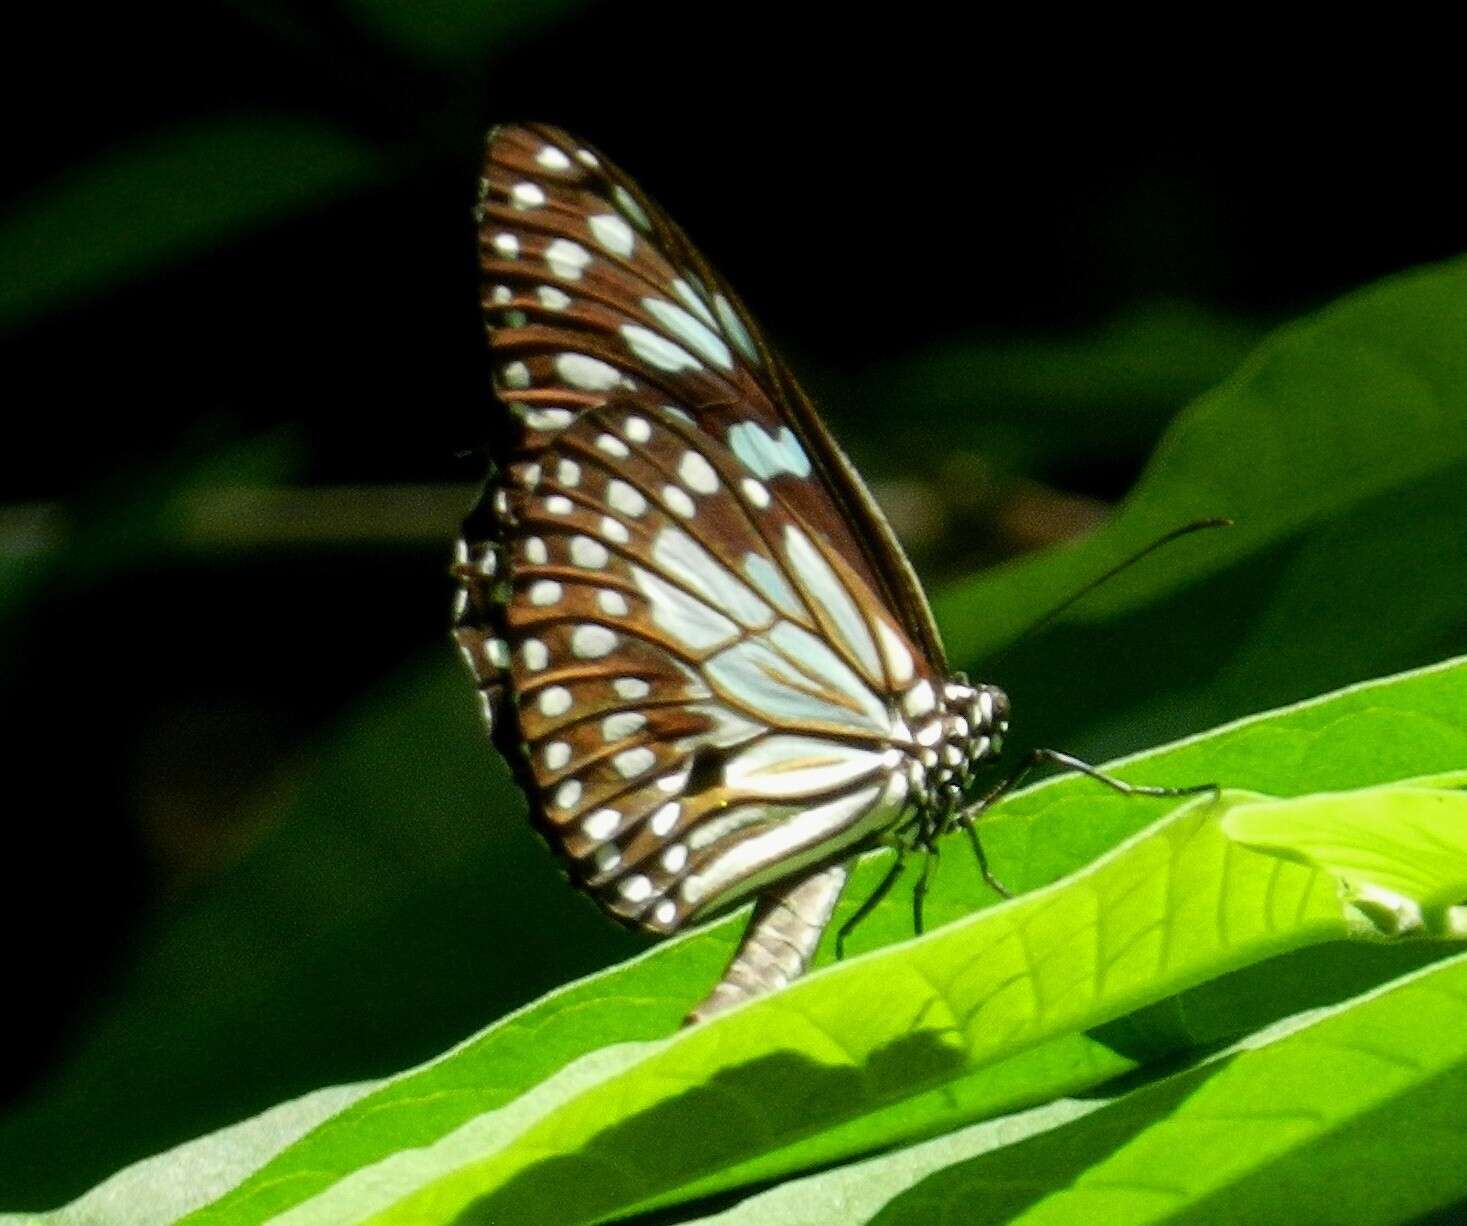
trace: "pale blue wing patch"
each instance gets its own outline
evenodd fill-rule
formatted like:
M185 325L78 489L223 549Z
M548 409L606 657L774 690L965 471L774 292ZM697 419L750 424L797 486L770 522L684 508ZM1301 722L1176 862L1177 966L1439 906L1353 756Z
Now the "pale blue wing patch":
M754 476L765 480L784 472L803 479L810 476L811 464L798 439L788 427L780 427L778 434L771 434L758 422L746 421L735 424L728 430L728 445L741 462Z

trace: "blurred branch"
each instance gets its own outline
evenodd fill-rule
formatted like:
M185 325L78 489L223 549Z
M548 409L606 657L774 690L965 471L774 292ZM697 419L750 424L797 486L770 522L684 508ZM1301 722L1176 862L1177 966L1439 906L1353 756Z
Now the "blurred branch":
M307 487L221 486L183 491L175 496L170 507L167 544L193 551L243 551L283 546L352 547L371 543L445 547L476 496L480 483ZM1007 557L1052 544L1089 532L1108 512L1107 504L1054 489L1031 480L1007 480L982 501L981 517ZM943 499L935 486L915 482L887 482L876 489L900 536L913 550L928 550L976 516L973 508L958 500ZM71 513L64 502L40 502L0 507L0 557L18 559L53 553L65 547L73 527Z
M369 544L446 545L479 488L475 485L408 485L308 488L223 487L188 491L178 496L173 505L173 545L192 550L248 550L281 546L347 547ZM32 503L0 508L0 557L23 558L63 549L73 526L66 505L59 503Z

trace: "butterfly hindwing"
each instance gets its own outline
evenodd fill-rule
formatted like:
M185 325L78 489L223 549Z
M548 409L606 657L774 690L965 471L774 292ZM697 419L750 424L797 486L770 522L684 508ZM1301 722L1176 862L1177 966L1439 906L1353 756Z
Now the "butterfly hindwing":
M911 739L891 705L914 676L914 651L892 619L879 612L858 577L818 544L794 512L746 471L741 461L674 410L626 398L584 413L544 450L535 473L508 494L507 516L516 527L504 553L510 589L498 628L528 784L544 829L609 911L662 932L750 890L765 878L832 854L900 810L908 785L891 740Z

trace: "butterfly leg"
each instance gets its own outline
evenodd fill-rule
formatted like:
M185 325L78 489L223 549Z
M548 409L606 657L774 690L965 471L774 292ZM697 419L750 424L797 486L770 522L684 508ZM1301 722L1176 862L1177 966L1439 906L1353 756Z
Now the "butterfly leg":
M1059 751L1048 749L1038 749L1031 754L1038 760L1065 767L1084 775L1123 795L1132 796L1167 797L1181 797L1211 793L1215 796L1221 791L1217 783L1207 783L1183 786L1135 785L1107 774L1077 758Z
M874 891L861 903L857 909L841 926L836 935L836 954L837 960L843 959L845 941L852 931L869 916L891 890L904 870L907 852L906 847L900 847L894 862Z
M1175 787L1132 784L1108 774L1076 757L1053 749L1039 748L1031 751L1015 770L974 804L965 810L960 819L968 822L1014 790L1040 764L1052 764L1076 771L1123 795L1131 796L1178 797L1219 792L1219 785L1212 783Z
M1166 797L1181 797L1211 793L1217 795L1220 789L1215 782L1177 787L1132 784L1108 774L1076 757L1053 749L1038 748L1031 751L1013 772L957 817L957 822L969 835L984 881L1003 897L1013 897L1012 893L992 874L975 827L976 818L1011 792L1040 764L1052 764L1076 771L1124 796Z
M992 873L987 857L976 829L974 818L976 814L966 815L960 823L968 835L984 882L999 895L1006 899L1014 897L1014 893Z
M919 936L925 931L924 920L925 899L930 887L931 880L940 864L940 845L934 841L923 847L923 862L921 874L913 890L913 920L914 932Z

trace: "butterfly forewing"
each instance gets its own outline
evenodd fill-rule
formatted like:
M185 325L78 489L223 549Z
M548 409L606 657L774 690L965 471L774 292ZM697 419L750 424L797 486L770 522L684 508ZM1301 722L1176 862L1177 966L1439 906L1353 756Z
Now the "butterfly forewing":
M463 582L456 633L479 680L498 743L516 767L542 828L604 907L621 918L663 933L767 884L804 873L901 821L936 758L940 651L920 589L865 490L732 292L647 196L596 152L551 127L505 127L492 135L479 212L486 309L499 394L515 421L496 476L466 527L457 570Z
M531 452L577 410L625 390L650 390L689 412L700 427L729 444L762 476L780 486L792 505L863 573L862 578L896 613L925 654L939 666L942 652L933 620L909 564L867 491L735 294L672 222L632 180L594 150L555 128L507 125L491 135L479 209L484 298L501 393L526 425L524 447Z

